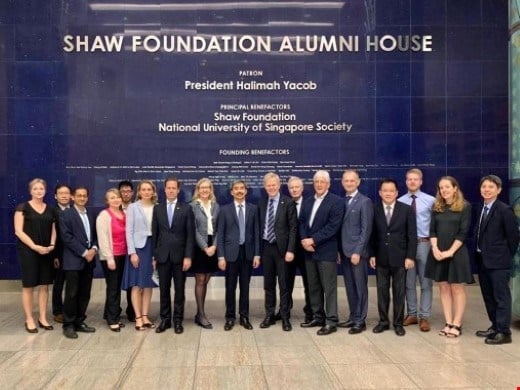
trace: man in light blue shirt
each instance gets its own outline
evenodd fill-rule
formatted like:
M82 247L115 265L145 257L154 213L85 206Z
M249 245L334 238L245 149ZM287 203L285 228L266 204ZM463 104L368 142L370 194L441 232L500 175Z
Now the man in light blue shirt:
M412 168L406 172L406 185L408 190L407 194L400 197L398 201L410 205L416 214L417 232L417 252L414 268L407 270L406 281L406 292L407 314L403 323L404 326L419 324L420 330L427 333L431 328L428 320L431 314L432 298L432 280L424 277L424 272L426 263L431 247L429 236L432 211L433 205L435 201L434 197L421 191L423 172L417 168ZM417 277L419 281L421 293L418 307L416 284Z

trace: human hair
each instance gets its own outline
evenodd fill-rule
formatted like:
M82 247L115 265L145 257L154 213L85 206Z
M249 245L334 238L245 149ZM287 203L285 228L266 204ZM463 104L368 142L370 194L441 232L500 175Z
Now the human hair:
M273 172L269 172L265 174L263 180L264 186L266 182L271 179L275 179L276 180L278 185L280 185L280 179L279 175Z
M142 180L138 183L137 187L137 191L136 200L141 200L140 191L141 188L143 184L147 184L151 186L153 190L153 195L151 200L153 204L157 203L158 199L156 187L154 183L150 180Z
M230 190L232 190L235 185L238 184L243 184L246 189L248 188L246 183L245 180L241 179L236 179L232 181L230 185Z
M78 190L85 190L87 194L88 197L89 193L89 190L86 186L82 185L78 185L80 186L77 186L73 189L72 194L74 196Z
M31 180L28 185L29 192L31 191L34 185L39 183L42 184L45 190L47 189L47 184L45 180L40 178L35 178Z
M434 205L433 210L437 212L442 212L449 208L452 211L456 212L460 212L464 209L465 201L464 196L460 188L458 181L454 177L450 176L442 176L439 180L437 186L437 190L436 197ZM452 204L447 204L444 198L441 196L439 188L440 182L444 180L449 181L455 189L453 200Z
M320 178L323 179L329 183L330 183L330 175L328 171L324 170L317 170L313 177L313 181L314 181Z
M407 177L409 173L410 174L417 174L420 178L421 179L423 178L423 174L422 171L418 168L412 168L408 170L407 171L405 177Z
M346 174L348 173L352 173L355 174L358 179L360 179L360 177L358 171L354 169L347 169L343 172L342 177Z
M481 187L484 181L489 181L495 184L499 189L502 188L502 180L498 176L491 174L490 175L486 175L481 178L480 183L480 185Z
M303 187L304 184L303 181L300 177L294 176L290 176L287 181L287 186L289 186L292 181L299 181Z
M121 181L120 181L117 188L120 190L124 187L129 187L133 190L132 191L134 190L132 182L128 180L123 180Z
M394 185L396 190L398 189L398 185L396 180L391 178L385 178L381 180L379 186L379 190L381 190L383 185L387 183L393 183Z
M196 201L196 200L200 199L200 186L206 183L210 185L210 190L209 201L211 202L215 201L214 189L212 181L208 178L205 178L205 177L198 180L195 186L194 194L193 195L192 200Z
M106 192L104 197L105 203L108 207L108 195L111 193L117 194L115 195L120 198L121 198L121 194L118 188L109 188Z
M167 183L171 181L174 182L178 183L177 184L178 189L180 190L181 186L181 182L180 181L177 177L173 176L168 176L164 181L164 187L166 187Z
M71 187L67 184L63 183L59 183L55 186L54 190L54 194L57 195L57 193L60 189L65 188L67 188L72 194L72 190Z

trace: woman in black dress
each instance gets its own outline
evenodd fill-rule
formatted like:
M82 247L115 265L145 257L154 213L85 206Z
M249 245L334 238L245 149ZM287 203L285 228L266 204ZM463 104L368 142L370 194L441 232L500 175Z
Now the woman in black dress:
M465 243L471 219L471 207L465 200L458 183L453 177L445 176L439 180L436 200L434 204L430 228L431 252L427 261L425 272L425 276L436 281L439 285L441 302L445 319L445 326L438 334L450 337L457 337L461 335L463 318L467 299L464 283L474 283L468 252Z
M206 329L212 329L212 324L207 320L204 308L207 286L212 273L216 272L218 269L216 250L217 234L217 219L219 211L219 206L216 202L214 194L212 182L207 178L202 178L197 182L191 204L195 216L196 238L196 246L192 265L190 270L195 273L195 294L197 306L197 313L195 317L195 323Z
M53 259L51 255L55 247L56 239L55 219L53 210L44 203L44 198L46 191L46 182L42 179L35 178L29 184L29 191L31 195L31 200L17 206L14 216L14 228L17 239L17 251L21 269L22 287L22 302L25 315L25 328L30 334L38 332L32 313L33 301L33 289L38 286L39 316L38 323L39 327L50 331L54 327L48 323L47 318L48 285L53 283Z

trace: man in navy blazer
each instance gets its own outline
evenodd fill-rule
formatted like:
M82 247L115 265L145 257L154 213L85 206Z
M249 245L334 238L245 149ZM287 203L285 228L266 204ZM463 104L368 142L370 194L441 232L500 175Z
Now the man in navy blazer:
M95 332L95 328L88 326L85 322L87 308L89 303L94 269L98 250L94 216L86 207L89 193L87 188L81 186L74 189L72 194L73 206L63 211L59 219L60 229L60 235L63 245L63 270L65 274L65 296L63 310L63 334L68 338L78 338L77 332Z
M313 316L312 321L302 323L301 327L310 327L321 326L317 333L319 335L326 335L335 332L338 320L337 309L337 262L339 245L338 238L338 233L340 229L344 211L344 201L336 195L329 192L330 184L330 177L328 171L318 170L313 177L313 184L315 192L314 197L305 200L300 211L299 224L301 243L306 253L306 266Z
M341 327L349 328L349 334L358 334L366 329L366 320L368 308L368 277L369 245L373 220L373 208L372 201L358 190L361 181L357 171L350 169L344 172L342 178L342 185L346 192L345 209L341 231L341 246L342 252L341 261L346 291L350 312L348 320L337 325Z
M477 336L485 338L485 344L498 345L512 342L510 326L512 305L509 281L512 273L513 259L519 243L519 235L517 219L511 207L497 199L502 189L502 181L497 175L487 175L480 180L480 190L483 201L479 214L479 220L476 225L475 236L476 250L475 257L478 268L480 286L486 309L491 325L487 331L476 331Z
M370 263L371 267L376 269L376 276L378 303L379 322L373 329L373 333L380 333L389 329L389 320L388 313L390 297L390 284L392 284L393 312L393 324L396 335L403 337L406 333L403 326L405 298L406 270L414 267L417 244L416 218L412 208L408 205L397 201L398 189L397 182L392 179L383 179L380 184L379 193L381 200L374 205L374 220L371 238L371 254Z
M257 206L245 201L247 193L247 187L244 180L235 180L231 186L231 194L234 200L221 208L218 220L218 233L217 243L218 265L221 270L225 271L226 299L226 320L224 328L227 332L234 327L236 315L236 288L238 280L240 288L239 305L240 325L249 330L253 328L249 320L249 286L252 270L260 265L259 222Z
M166 197L166 201L155 206L153 211L152 222L152 232L153 252L159 277L160 301L160 313L161 321L155 332L160 333L171 327L172 314L171 295L171 283L173 277L174 285L174 307L173 314L174 330L176 334L183 333L184 329L182 323L184 317L186 272L191 266L195 241L195 229L193 212L190 205L178 200L181 184L177 177L168 177L163 184Z
M293 330L289 319L290 315L290 299L287 282L287 264L293 261L295 256L296 236L298 222L296 214L296 208L292 199L280 193L281 182L279 177L276 173L270 172L264 176L263 182L267 197L263 197L258 203L261 239L261 259L263 264L266 317L260 325L261 328L267 328L275 324L276 294L276 285L277 277L280 294L280 314L282 322L282 330L287 331Z

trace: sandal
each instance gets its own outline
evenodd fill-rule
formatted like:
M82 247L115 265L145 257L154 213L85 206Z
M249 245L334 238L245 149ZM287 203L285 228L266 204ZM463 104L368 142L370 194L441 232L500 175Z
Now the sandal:
M456 338L462 335L462 326L452 325L450 331L447 333L447 337L454 338Z
M450 331L453 327L453 325L448 323L445 323L445 325L443 329L439 331L438 335L443 336L448 336L449 333L450 335ZM448 330L445 329L448 328Z
M144 322L144 319L143 321L143 326L147 328L153 328L151 329L155 328L155 324L152 322L148 320L148 322ZM148 318L148 315L142 315L142 317L144 317Z
M136 320L135 330L140 331L144 331L146 329L144 325L137 325L137 320L141 319L143 317L141 316L135 318Z

